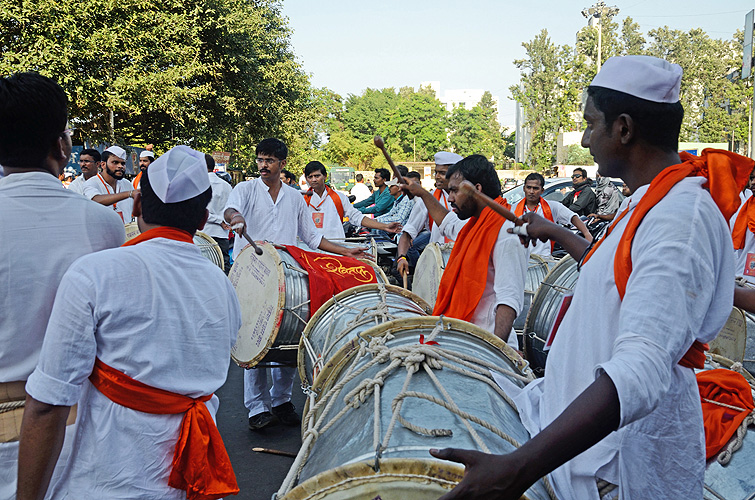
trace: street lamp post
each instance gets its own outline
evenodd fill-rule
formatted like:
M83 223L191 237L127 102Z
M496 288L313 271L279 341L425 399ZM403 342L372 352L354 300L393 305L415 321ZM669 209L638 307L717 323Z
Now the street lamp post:
M594 18L597 19L598 25L598 43L597 66L597 71L600 71L602 60L602 19L605 17L611 18L619 13L619 8L615 6L608 6L601 0L591 7L583 9L581 13L588 21Z

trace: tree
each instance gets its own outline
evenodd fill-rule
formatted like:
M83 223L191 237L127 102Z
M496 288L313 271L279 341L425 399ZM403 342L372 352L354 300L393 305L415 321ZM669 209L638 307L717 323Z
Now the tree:
M449 119L449 141L451 146L456 153L466 156L473 154L481 154L497 163L505 162L505 152L506 146L504 136L497 118L497 109L490 91L485 91L479 103L469 110L462 106L454 109Z
M633 21L632 17L626 17L622 23L621 44L621 55L643 55L646 41L640 30L640 25Z

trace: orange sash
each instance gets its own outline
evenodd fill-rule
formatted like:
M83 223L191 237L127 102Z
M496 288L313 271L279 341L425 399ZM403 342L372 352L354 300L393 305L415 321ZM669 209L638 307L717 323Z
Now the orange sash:
M632 270L631 251L632 242L637 230L645 215L679 182L686 177L697 176L705 177L708 181L702 186L709 190L714 201L722 213L725 219L729 220L740 204L739 194L747 183L755 162L751 159L724 150L705 149L699 157L683 152L679 154L684 163L668 166L654 178L645 194L636 206L622 235L614 259L614 278L621 300L624 297L628 280ZM706 353L708 346L696 340L690 349L679 362L682 367L703 368ZM582 263L584 265L621 219L629 212L627 208L613 222L602 239L595 244L585 256Z
M443 190L441 189L435 189L433 193L434 198L435 198L439 203L443 194ZM431 215L429 215L429 210L428 212L428 224L431 229L434 222L434 221ZM444 200L446 210L447 208L448 210L447 200L448 199Z
M742 375L733 371L725 369L715 369L701 372L696 375L702 404L705 430L706 454L706 459L711 459L723 449L745 419L755 407L750 386ZM716 401L720 405L710 401Z
M745 203L739 213L735 222L732 232L733 246L735 250L743 249L746 239L746 234L748 229L755 234L755 200L754 202L755 196L751 196Z
M194 244L192 235L185 231L173 227L165 226L159 226L159 227L151 229L124 243L122 246L130 246L135 245L141 242L160 237L170 239L177 241L181 241Z
M545 199L541 197L539 203L542 207L544 218L551 222L554 222L551 209L548 203ZM526 198L523 198L517 205L514 212L517 217L521 217L524 213L526 205ZM551 250L552 254L554 246L554 241L550 240ZM537 207L535 211L536 213Z
M188 500L211 500L237 494L239 490L231 463L218 430L204 402L208 401L212 395L203 396L195 399L146 385L96 359L93 371L89 378L92 384L104 395L116 404L138 411L151 414L184 414L174 453L168 484L172 487L186 491Z
M442 276L433 315L442 315L467 321L471 319L483 293L486 283L488 262L504 220L486 205L479 217L473 217L459 232L447 266ZM503 199L499 196L495 201L503 205Z
M342 202L339 195L333 189L326 185L325 188L328 196L332 199L336 209L342 221L344 216L344 210ZM311 201L312 195L304 195L305 200L308 206L312 206ZM318 207L314 207L317 211L322 204L322 203Z
M134 189L138 189L139 187L140 180L143 172L140 170L136 177L134 179L132 184L133 184Z

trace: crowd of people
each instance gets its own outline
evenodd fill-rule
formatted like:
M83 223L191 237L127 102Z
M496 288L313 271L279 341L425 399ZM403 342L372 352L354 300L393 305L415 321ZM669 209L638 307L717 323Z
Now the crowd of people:
M524 198L512 208L517 222L503 219L489 204L507 206L494 165L482 155L461 156L442 150L435 154L435 189L423 189L418 175L400 165L403 183L387 169L376 169L371 193L358 176L353 202L328 185L325 165L313 160L303 170L310 190L302 191L287 166L288 148L280 139L264 138L255 149L259 177L232 186L215 175L213 157L180 145L157 157L150 151L142 152L138 179L124 180L126 151L118 146L80 152L81 175L64 188L59 180L72 149L66 94L53 80L29 72L0 79L0 258L0 282L5 283L0 326L0 498L220 498L240 491L214 419L219 403L214 393L225 383L231 349L241 325L241 307L229 279L193 246L193 235L200 230L215 238L224 253L225 270L247 244L244 235L282 245L304 244L311 249L349 257L368 258L364 248L343 246L344 221L399 244L394 265L400 274L410 273L428 243L454 243L432 314L470 321L519 349L513 322L522 309L529 254L550 255L556 242L581 265L580 278L551 349L546 374L513 397L532 439L509 455L494 456L467 450L430 450L433 456L466 464L464 480L443 498L517 498L540 477L550 475L558 499L601 499L597 481L614 485L620 498L702 498L705 461L703 419L693 368L702 366L703 344L714 338L732 311L735 274L755 282L755 202L744 194L754 161L721 150L682 159L676 149L683 112L679 99L681 67L654 57L630 56L609 59L587 89L583 143L600 167L595 192L583 168L574 170L573 187L561 203L544 200L545 178L534 172L524 180ZM300 425L300 417L291 401L296 368L275 366L244 370L244 397L249 429L258 432L274 424ZM124 225L134 217L142 234L125 243ZM589 221L612 222L598 239L590 233ZM623 200L610 178L622 178L631 196Z

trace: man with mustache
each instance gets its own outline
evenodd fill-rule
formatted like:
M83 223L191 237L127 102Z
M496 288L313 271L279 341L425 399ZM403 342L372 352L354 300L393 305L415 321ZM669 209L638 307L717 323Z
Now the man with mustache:
M137 175L132 182L134 189L138 189L140 186L140 181L143 174L147 169L151 163L155 161L155 157L153 152L149 150L145 150L140 153L139 166L140 170Z
M98 173L101 157L99 151L92 149L83 149L79 156L79 163L82 174L75 179L68 187L68 189L83 195L85 182L94 176Z
M133 197L137 192L128 180L124 179L126 158L126 151L118 146L111 146L102 153L103 171L87 181L84 187L84 196L103 205L112 207L126 224L132 219Z

